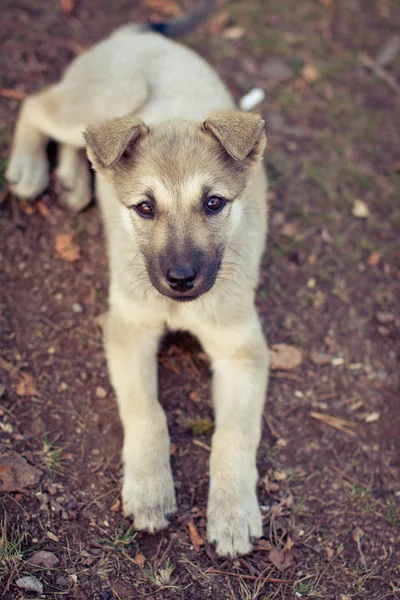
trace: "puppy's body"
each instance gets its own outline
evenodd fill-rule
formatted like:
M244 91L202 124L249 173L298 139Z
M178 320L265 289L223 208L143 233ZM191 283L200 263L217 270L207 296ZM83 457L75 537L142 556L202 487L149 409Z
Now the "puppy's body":
M251 539L262 535L262 523L256 496L257 473L255 460L268 373L267 349L254 306L254 296L266 233L266 178L260 161L264 143L257 117L235 113L208 113L235 108L232 98L216 74L200 57L182 46L153 33L127 25L74 61L60 83L25 101L17 126L8 174L16 194L25 198L39 194L48 182L45 145L49 137L63 143L57 177L65 188L64 200L72 209L81 209L90 199L89 182L80 148L84 146L84 132L90 124L118 117L122 118L89 128L86 133L89 155L97 171L96 189L106 228L110 265L110 309L105 331L105 345L111 378L117 395L125 435L123 451L124 467L123 497L125 514L134 516L136 527L152 531L166 526L166 516L176 509L174 488L169 461L169 440L165 415L157 399L157 351L159 340L166 328L188 330L197 336L212 360L216 428L212 445L208 518L208 535L222 555L245 553L251 549ZM192 302L180 302L190 295L171 296L164 275L165 268L187 262L190 255L199 264ZM156 216L151 223L139 218L130 207L137 206L144 194L155 196ZM205 216L199 197L227 197L230 201L219 215Z

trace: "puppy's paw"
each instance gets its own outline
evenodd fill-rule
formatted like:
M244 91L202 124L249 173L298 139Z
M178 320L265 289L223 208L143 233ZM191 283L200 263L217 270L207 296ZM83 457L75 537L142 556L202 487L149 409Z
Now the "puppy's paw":
M216 546L217 554L224 557L232 557L249 553L252 548L252 540L261 537L263 532L261 514L255 493L244 497L222 490L211 493L209 501L207 515L207 539Z
M91 200L90 174L88 165L81 160L76 166L76 170L72 172L67 168L61 166L55 171L56 181L56 191L59 196L61 203L67 208L73 212L78 213L88 206Z
M45 152L41 149L34 152L28 151L20 151L17 149L11 156L6 173L6 178L9 183L11 191L20 198L25 199L32 199L38 196L47 188L49 181L49 168Z
M174 485L171 473L167 471L156 477L138 478L129 475L125 475L122 493L124 512L125 516L133 516L135 529L144 530L153 533L168 526L169 523L166 517L176 512L176 502Z

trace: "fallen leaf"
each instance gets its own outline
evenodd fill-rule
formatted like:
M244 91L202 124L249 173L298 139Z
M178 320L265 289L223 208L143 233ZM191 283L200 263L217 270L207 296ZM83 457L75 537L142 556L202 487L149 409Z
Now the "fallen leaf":
M43 584L39 580L32 576L28 576L17 579L15 583L19 588L41 594L43 593Z
M176 17L182 15L182 9L176 1L172 0L145 0L145 4L150 11L150 18L169 17Z
M293 222L286 222L280 231L280 233L286 237L294 237L297 233L297 224Z
M17 89L0 88L0 96L11 99L19 100L23 100L27 97L27 93Z
M73 243L73 234L56 234L55 247L56 252L61 258L70 262L77 261L80 257L80 247Z
M310 358L313 363L318 366L330 364L332 360L332 358L329 354L315 351L310 352Z
M329 561L333 558L335 554L333 549L328 546L324 548L326 554Z
M106 322L108 314L108 311L102 313L94 318L94 321L97 326L101 329L104 329Z
M20 373L19 380L16 387L16 391L17 395L22 396L33 396L38 394L36 386L33 377L27 373Z
M133 562L136 564L142 569L147 559L146 558L143 554L137 553L133 560Z
M38 200L36 203L36 207L41 215L42 216L46 218L47 218L51 215L50 214L49 210L45 203L41 200Z
M52 541L56 543L60 542L59 541L59 538L53 533L51 531L47 531L46 534L47 538Z
M236 40L242 38L245 32L244 28L240 26L233 26L226 29L222 32L222 37L229 40Z
M353 531L352 533L352 537L354 541L358 544L363 536L365 535L365 533L360 527L356 527Z
M313 83L320 78L320 73L316 67L312 64L307 64L305 65L304 65L301 71L302 78L308 83Z
M37 484L42 472L31 465L20 455L13 451L8 451L0 457L0 492L11 492L22 491L27 487Z
M272 482L269 478L267 474L263 479L262 481L267 492L268 493L273 493L279 491L280 487L279 484Z
M283 344L276 344L270 347L270 366L271 370L291 370L297 368L301 364L303 359L302 352L294 346L282 343Z
M293 556L291 552L283 552L274 547L272 547L268 555L269 560L278 570L283 571L290 567L293 563Z
M212 35L220 35L223 30L226 26L229 20L229 14L225 9L215 14L215 16L208 20L207 26L208 32Z
M203 539L198 532L196 527L193 521L190 521L186 523L186 524L191 542L196 552L200 552L201 546L205 544L205 543Z
M27 560L27 564L31 566L43 567L48 568L53 568L60 562L56 555L52 552L44 550L40 551L36 552Z
M352 211L352 215L357 218L361 219L365 219L369 217L370 215L368 207L364 201L356 199L354 202Z
M375 251L371 253L367 260L368 267L369 266L375 268L380 262L382 257L381 253Z
M67 14L71 14L74 8L74 0L60 0L60 5L61 11Z
M293 547L294 545L294 543L290 536L288 536L285 544L283 550L284 553L289 553Z
M177 448L176 444L172 443L170 443L169 454L171 456L175 455Z
M271 543L267 540L263 539L258 539L260 540L256 540L254 544L254 550L258 550L269 551L272 547Z
M117 498L111 507L111 511L113 512L117 512L119 509L121 505L121 502L119 498Z
M273 477L275 481L283 481L287 479L287 473L282 470L275 470L273 473Z

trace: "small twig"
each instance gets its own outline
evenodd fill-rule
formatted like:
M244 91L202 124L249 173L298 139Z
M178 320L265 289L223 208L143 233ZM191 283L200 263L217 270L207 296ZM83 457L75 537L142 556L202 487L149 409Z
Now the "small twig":
M211 452L211 447L204 443L200 441L195 439L194 441L193 439L193 444L198 446L204 449L209 452Z
M396 94L400 96L400 86L392 75L378 63L374 59L362 52L358 55L358 59L360 63L372 71L375 75L386 83Z
M242 578L247 579L254 581L268 582L273 583L290 583L293 581L291 580L274 578L270 577L260 577L229 572L226 572L215 569L207 569L204 573L209 573L222 575Z
M339 473L343 478L348 480L349 481L354 485L368 489L369 487L370 486L364 484L353 478L345 472L336 466L334 465L330 465L331 468L335 471Z
M310 416L351 436L356 436L356 433L348 428L353 427L357 427L358 423L351 422L340 419L332 416L314 412L310 412Z

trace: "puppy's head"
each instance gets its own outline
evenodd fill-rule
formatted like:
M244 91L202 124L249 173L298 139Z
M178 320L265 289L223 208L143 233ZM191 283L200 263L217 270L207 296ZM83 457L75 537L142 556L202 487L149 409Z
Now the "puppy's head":
M111 183L122 206L124 222L134 236L145 259L149 277L154 287L162 294L179 301L192 300L211 289L216 279L225 249L239 224L243 205L244 192L250 174L261 158L265 145L264 123L258 115L233 111L212 112L203 123L179 120L161 123L149 128L132 116L119 118L89 127L85 133L89 158L97 172Z

